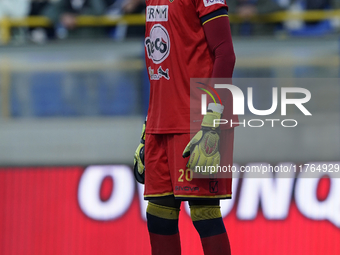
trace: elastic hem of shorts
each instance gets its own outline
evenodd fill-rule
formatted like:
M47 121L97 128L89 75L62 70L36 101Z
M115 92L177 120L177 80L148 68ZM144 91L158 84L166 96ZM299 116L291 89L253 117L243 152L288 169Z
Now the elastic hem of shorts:
M174 195L175 199L184 200L184 201L189 200L204 200L209 199L213 200L228 199L232 199L232 195L231 194L227 194L227 195L207 196L203 196L191 195Z
M148 129L146 130L146 134L156 135L159 134L190 134L190 128L182 128L178 129ZM199 131L199 128L198 129Z
M152 199L163 198L167 197L174 196L173 192L168 192L166 193L160 194L156 194L144 195L144 200L148 200Z
M196 133L200 130L200 126L195 127L197 128L187 129L189 128L181 129L156 129L146 130L146 134L151 135L156 135L163 134L161 135L168 134L192 134ZM222 125L220 126L220 130L229 130L233 129L238 126L240 125L238 124L236 124L231 127L227 125Z

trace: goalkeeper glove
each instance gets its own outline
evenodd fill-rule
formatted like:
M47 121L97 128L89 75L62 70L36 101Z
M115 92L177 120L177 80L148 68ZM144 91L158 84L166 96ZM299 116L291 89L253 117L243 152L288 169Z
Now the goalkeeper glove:
M208 106L208 110L206 115L204 117L201 125L201 129L191 140L186 147L183 152L183 158L190 156L187 167L195 171L205 175L216 172L218 169L207 167L215 166L220 164L219 139L219 124L215 124L214 121L216 119L220 119L224 108L224 106L219 104L210 103ZM196 171L196 167L203 167L202 171Z
M144 184L144 174L145 168L144 161L145 141L145 135L146 119L143 125L143 129L142 131L140 143L137 148L135 152L134 159L134 174L136 181L142 184Z

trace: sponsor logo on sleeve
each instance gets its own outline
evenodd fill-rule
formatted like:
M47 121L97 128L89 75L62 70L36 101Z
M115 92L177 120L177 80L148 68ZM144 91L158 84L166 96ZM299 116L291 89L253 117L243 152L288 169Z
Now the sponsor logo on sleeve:
M146 21L149 22L157 22L168 21L168 11L169 7L166 5L160 5L156 6L147 6L146 15Z
M151 28L149 36L145 38L145 45L148 58L152 60L155 64L159 64L163 62L168 56L170 52L170 39L169 34L165 27L159 24L156 24Z
M216 4L225 4L225 0L202 0L204 4L205 8L206 7Z

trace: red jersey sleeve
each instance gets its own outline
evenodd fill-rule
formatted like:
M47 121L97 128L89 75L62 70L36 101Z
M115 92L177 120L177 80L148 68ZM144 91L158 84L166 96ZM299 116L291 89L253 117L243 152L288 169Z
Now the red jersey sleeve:
M226 4L225 0L191 0L193 1L196 8L196 11L199 17L200 18L206 15L223 7L228 8L227 4Z

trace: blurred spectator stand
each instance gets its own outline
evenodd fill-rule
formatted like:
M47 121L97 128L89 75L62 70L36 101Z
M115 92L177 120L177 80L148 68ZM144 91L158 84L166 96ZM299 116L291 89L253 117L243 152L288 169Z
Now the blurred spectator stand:
M84 27L78 28L76 17L82 15L100 16L105 14L106 8L107 8L105 0L59 0L51 3L43 10L42 14L50 19L53 23L56 29L57 37L62 39L67 37L69 35L73 37L96 37L105 33L103 29Z
M279 11L283 9L276 2L272 0L228 0L227 3L229 7L229 13L237 16L240 22L231 24L232 35L270 35L274 33L276 23L269 22L265 23L253 22L255 17L262 14L270 14Z
M340 25L340 15L337 17L332 17L332 18L319 21L313 20L300 19L288 20L284 22L284 26L291 36L320 36L331 33L339 31ZM300 14L307 11L315 15L319 15L319 13L326 12L336 9L340 8L340 0L297 0L293 1L289 7L289 11L294 14Z
M0 44L8 44L11 40L11 29L19 27L49 27L56 26L61 32L61 37L69 33L82 34L75 31L86 26L86 31L93 30L89 33L84 33L88 36L97 38L96 34L101 33L99 27L110 27L118 25L133 26L137 25L142 27L145 23L145 15L139 12L144 8L142 4L130 6L130 3L124 4L124 2L119 5L122 10L112 8L117 4L111 0L89 0L85 2L79 0L78 5L70 4L69 0L60 0L57 2L49 4L42 7L32 5L32 7L39 9L39 13L47 16L32 16L28 17L15 15L11 16L8 15L0 17ZM308 22L314 22L327 20L331 20L332 24L339 24L340 9L313 10L301 11L277 11L283 8L271 0L260 0L253 2L242 0L230 0L228 2L230 15L229 16L232 27L232 31L236 34L249 35L255 35L272 34L275 27L275 23L303 21ZM125 14L131 11L138 14ZM339 8L338 3L333 6ZM332 0L336 3L338 0ZM32 10L33 15L36 13Z
M1 36L2 38L7 37L8 37L10 32L6 29L6 26L8 26L9 20L10 18L18 19L26 17L28 15L30 8L30 0L0 0L0 30ZM15 33L19 36L17 37L23 38L24 36L24 31L21 30L23 29L17 29Z

